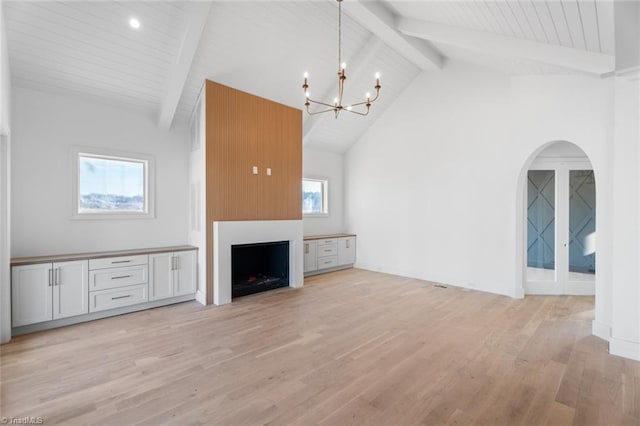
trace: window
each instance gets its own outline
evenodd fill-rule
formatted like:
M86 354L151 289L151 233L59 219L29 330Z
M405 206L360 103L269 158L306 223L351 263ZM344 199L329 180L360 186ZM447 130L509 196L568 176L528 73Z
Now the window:
M107 155L103 153L89 152L82 150L75 150L76 168L75 166L74 218L114 218L153 217L153 206L150 192L152 159L146 156L136 155Z
M327 189L328 185L328 180L304 178L302 188L303 193L302 200L303 207L302 205L303 214L308 215L328 215L328 193Z

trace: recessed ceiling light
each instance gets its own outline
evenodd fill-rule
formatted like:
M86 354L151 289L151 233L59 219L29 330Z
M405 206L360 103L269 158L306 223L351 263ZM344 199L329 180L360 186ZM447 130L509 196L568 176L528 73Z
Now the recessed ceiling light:
M131 18L129 21L129 25L133 28L135 29L139 29L140 27L140 22L139 20L135 18Z

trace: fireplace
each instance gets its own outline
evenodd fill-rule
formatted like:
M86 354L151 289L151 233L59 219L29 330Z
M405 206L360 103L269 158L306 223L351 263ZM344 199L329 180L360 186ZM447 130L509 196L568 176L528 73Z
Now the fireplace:
M232 271L232 298L289 286L289 241L280 241L278 242L271 242L251 244L232 245L231 249Z
M304 282L303 271L303 255L302 251L303 231L302 220L274 220L272 221L214 221L213 226L213 298L215 305L223 305L232 302L232 247L242 245L265 244L272 242L288 242L288 286L294 288L301 288Z

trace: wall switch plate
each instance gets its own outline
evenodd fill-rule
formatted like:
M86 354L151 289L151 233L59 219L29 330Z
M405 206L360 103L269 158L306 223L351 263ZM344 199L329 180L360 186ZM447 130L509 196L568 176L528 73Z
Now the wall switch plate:
M253 174L256 175L258 174L258 168L257 166L253 166Z
M271 176L272 172L271 174L271 168L267 168L267 175L270 176Z

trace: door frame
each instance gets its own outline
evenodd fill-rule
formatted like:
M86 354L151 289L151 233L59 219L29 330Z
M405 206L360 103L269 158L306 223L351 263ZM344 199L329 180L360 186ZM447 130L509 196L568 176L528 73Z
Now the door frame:
M585 153L585 157L559 157L535 158L525 171L523 206L524 210L523 226L524 236L523 288L525 295L595 295L595 287L597 268L592 281L571 280L569 272L569 218L570 214L569 203L569 171L574 170L593 170L593 167ZM528 192L527 177L529 170L553 170L555 174L555 223L554 227L555 239L555 279L548 281L529 281L527 275L527 212Z

